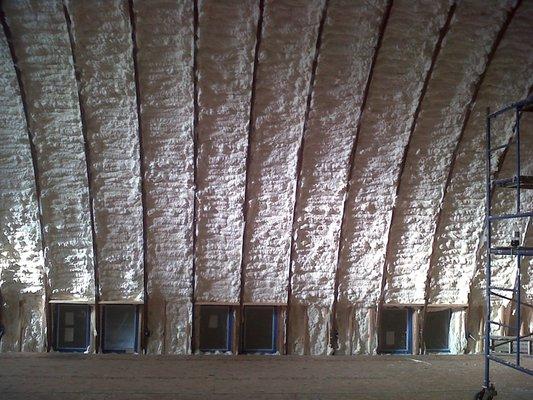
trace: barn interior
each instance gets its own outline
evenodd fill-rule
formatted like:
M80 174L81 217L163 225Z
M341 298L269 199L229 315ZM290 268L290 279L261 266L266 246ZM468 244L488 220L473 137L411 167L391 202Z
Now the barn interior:
M474 399L493 399L492 383L505 399L533 399L533 189L533 146L533 0L0 0L0 392L5 399L175 399L288 399Z

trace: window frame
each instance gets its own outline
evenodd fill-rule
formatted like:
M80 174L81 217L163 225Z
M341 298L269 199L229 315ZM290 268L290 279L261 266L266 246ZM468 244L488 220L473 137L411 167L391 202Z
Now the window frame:
M232 352L233 344L233 340L234 312L233 307L224 305L209 304L199 306L198 334L198 351L205 353L224 352ZM208 308L224 308L227 310L226 327L226 341L227 345L225 349L207 348L203 348L201 339L202 335L201 328L202 310Z
M388 307L383 310L391 310L404 311L406 314L406 347L402 349L382 349L382 338L383 336L382 325L380 322L380 331L378 337L379 345L379 349L378 353L383 354L410 355L413 351L413 319L414 309L410 307L404 307L400 308L392 307ZM383 317L383 312L381 317Z
M111 353L122 354L139 354L139 337L140 333L139 329L140 325L140 315L139 305L135 304L101 304L101 322L100 326L101 332L101 338L100 342L101 352L107 354ZM106 349L105 334L106 329L105 325L106 308L109 306L127 307L131 307L134 309L135 321L135 337L134 348L132 353L125 349Z
M451 308L443 310L435 311L432 312L439 312L447 311L448 314L447 319L448 325L447 337L447 341L448 347L446 348L439 349L435 349L427 347L426 343L427 339L427 337L424 333L424 340L425 352L428 353L434 354L435 353L450 353L450 343L449 332L452 314L452 310ZM427 321L427 317L425 322L424 320L424 332L426 331ZM431 312L429 311L428 311L428 316Z
M84 353L90 348L91 344L91 306L88 304L59 303L56 303L54 309L54 331L53 337L54 341L53 346L54 351L61 352L69 352ZM69 307L82 307L86 309L85 326L86 331L85 338L85 347L60 347L59 345L60 339L59 341L61 322L61 316L60 312ZM63 323L63 330L65 327Z
M278 340L278 315L279 311L278 307L274 306L254 305L244 306L243 313L243 321L242 354L255 354L259 353L264 354L275 354L278 350L277 342ZM272 309L272 344L271 348L259 349L253 349L247 348L246 343L246 325L247 321L246 314L246 308L268 308Z

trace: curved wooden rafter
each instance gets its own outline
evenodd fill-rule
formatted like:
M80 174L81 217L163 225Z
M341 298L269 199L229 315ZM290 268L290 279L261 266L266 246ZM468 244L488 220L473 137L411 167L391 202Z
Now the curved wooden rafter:
M337 325L337 308L339 289L340 257L346 221L346 217L348 204L347 199L351 184L360 131L362 124L362 117L365 110L378 54L380 50L393 5L393 0L389 0L386 7L379 30L378 38L370 67L366 84L363 93L359 116L355 132L354 139L350 153L347 169L347 178L345 187L345 191L342 209L341 224L339 231L337 261L334 278L334 296L332 305L331 322L331 336L336 339ZM338 347L336 343L332 343L332 347L335 349Z
M237 328L240 333L239 340L242 338L243 328L244 300L245 278L245 261L244 257L245 243L245 239L247 231L247 204L249 200L248 196L249 176L251 157L251 140L254 126L253 122L255 105L257 76L259 61L259 55L263 30L264 0L260 0L258 5L259 9L259 13L257 22L256 37L256 41L254 51L254 56L252 77L250 101L247 145L245 165L244 201L242 205L243 225L241 254L240 275L239 304L238 324Z
M314 85L320 50L321 48L323 33L329 4L329 0L325 0L318 29L315 51L313 62L307 97L306 107L303 126L301 135L301 139L297 154L296 179L291 228L290 247L287 300L287 304L285 324L285 354L289 353L289 331L290 311L292 292L293 260L296 252L295 242L296 217L298 202L300 195L300 190L302 174L303 158L303 152L305 144L305 136L307 131L312 99L314 90Z
M77 66L75 47L75 42L72 30L72 23L67 5L64 2L63 8L69 39L72 57L77 93L80 116L81 126L85 157L85 162L87 178L87 189L89 205L89 215L91 227L93 258L95 293L94 300L95 314L97 317L95 321L96 332L95 337L95 351L98 351L99 347L100 317L98 319L99 311L99 280L98 257L95 221L93 203L94 196L92 188L94 183L92 178L90 150L87 135L87 125L83 103L81 100L81 96L80 73Z
M192 223L192 251L191 288L191 332L190 345L191 353L195 351L195 338L196 332L195 325L195 318L196 312L195 308L196 270L196 265L197 229L197 211L198 207L197 190L198 154L198 122L199 116L198 93L198 39L199 21L198 0L193 0L193 64L192 68L193 86L193 173L193 207L192 214L193 218Z
M397 198L399 194L408 154L415 129L418 121L418 117L422 107L429 83L432 77L433 71L440 53L443 41L450 28L451 22L456 10L456 3L453 3L450 7L445 23L441 29L432 55L430 67L426 75L419 99L417 107L415 111L409 134L409 137L403 153L399 171L395 194L395 198ZM381 290L379 306L383 304L385 292L385 288L387 279L387 261L392 250L391 247L391 228L396 218L396 202L392 210L391 220L389 224L387 241L383 268Z
M145 163L142 128L140 85L139 79L138 56L138 52L135 13L133 4L133 0L128 0L128 9L131 32L132 48L132 54L134 78L138 132L139 150L140 183L141 195L142 221L142 237L143 259L143 295L144 301L142 309L143 319L142 317L141 340L141 349L146 351L146 341L148 336L147 332L148 322L148 301L147 278L147 268L146 270L148 249L147 240L147 213L146 198L145 175Z
M519 0L516 5L512 9L508 11L507 16L495 39L487 58L484 69L475 85L472 97L466 109L465 116L457 142L452 154L449 166L448 172L440 201L439 211L436 218L436 223L432 243L430 261L426 281L424 313L427 307L429 296L429 290L431 286L431 278L435 262L437 241L436 236L441 227L442 221L443 202L449 189L453 173L460 146L465 134L466 128L470 119L473 107L476 102L482 84L500 43L504 36L511 21L522 1Z

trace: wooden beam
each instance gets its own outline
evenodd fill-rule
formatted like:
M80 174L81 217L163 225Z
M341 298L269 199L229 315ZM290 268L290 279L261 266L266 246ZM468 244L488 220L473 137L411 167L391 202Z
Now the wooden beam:
M251 88L248 133L248 138L246 160L245 192L242 210L243 218L244 222L242 239L241 252L240 279L239 306L240 311L238 315L238 323L237 330L240 334L238 348L242 348L243 319L244 299L245 274L246 268L244 257L245 241L247 230L247 204L249 200L248 194L249 176L251 157L251 140L253 132L253 122L255 103L256 91L257 75L259 60L259 54L262 36L263 19L264 11L264 0L259 0L259 14L257 24L255 49L254 54L253 70Z
M198 92L198 37L199 21L198 0L194 0L193 3L193 92L193 209L192 214L193 218L192 225L192 253L191 288L191 336L190 340L191 346L191 352L194 353L196 345L196 338L195 307L196 301L195 297L196 273L197 225L197 211L198 207L197 192L198 158L198 121L199 117Z
M64 3L63 8L69 39L75 76L82 131L83 142L85 157L86 172L91 230L93 257L94 280L95 288L94 302L96 318L95 319L95 351L98 352L99 348L100 333L99 302L99 279L98 256L94 211L93 202L94 197L92 188L93 186L93 181L91 169L91 158L89 145L87 135L87 123L85 115L85 111L81 97L80 72L77 67L75 40L73 36L71 18L67 7Z
M346 227L346 217L348 204L347 200L351 185L355 160L355 156L357 151L359 136L362 124L362 118L365 110L371 84L376 63L393 5L393 0L389 0L384 13L379 30L378 38L375 49L370 68L362 99L358 121L347 168L347 179L341 219L341 226L339 232L337 263L334 278L334 296L332 308L331 323L331 337L337 337L337 307L339 291L339 279L342 244ZM333 354L334 354L338 344L332 342Z
M140 87L138 65L138 49L136 37L136 24L133 0L128 0L128 9L131 29L132 51L132 55L134 70L134 79L136 94L136 105L138 128L140 171L141 198L142 212L143 262L143 290L144 302L141 332L141 351L146 351L148 334L148 303L147 278L147 268L146 270L148 248L147 239L147 217L146 190L144 182L145 176L145 169L142 126Z
M307 131L312 98L313 94L319 55L321 47L324 27L327 16L327 12L330 0L326 0L323 8L318 30L314 57L312 67L310 80L307 97L306 108L304 116L304 121L299 148L297 153L296 180L291 227L290 250L288 282L287 309L285 323L285 354L289 353L289 335L290 309L292 293L292 284L293 268L292 264L296 254L296 245L294 240L296 228L296 217L298 202L300 195L300 187L302 175L303 156L303 152L305 145L305 136Z

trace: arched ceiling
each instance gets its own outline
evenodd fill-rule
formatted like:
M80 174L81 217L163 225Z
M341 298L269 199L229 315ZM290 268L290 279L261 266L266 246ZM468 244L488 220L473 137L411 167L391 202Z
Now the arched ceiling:
M305 336L312 353L322 353L329 334L324 325L344 318L347 310L372 308L379 304L426 305L466 305L481 263L484 189L484 118L486 107L495 108L527 96L533 83L533 1L438 0L395 1L305 0L59 1L3 0L0 39L0 222L0 289L6 299L25 297L61 301L147 303L151 351L189 352L192 304L287 304L295 343ZM39 326L19 338L9 338L4 346L42 347L45 322L44 302L29 301L7 311L24 326ZM509 174L512 154L498 153L501 175ZM512 120L503 118L499 126L501 142L509 140ZM505 210L512 200L501 196L496 207ZM503 268L502 284L513 279ZM533 120L524 118L524 127L531 127Z

